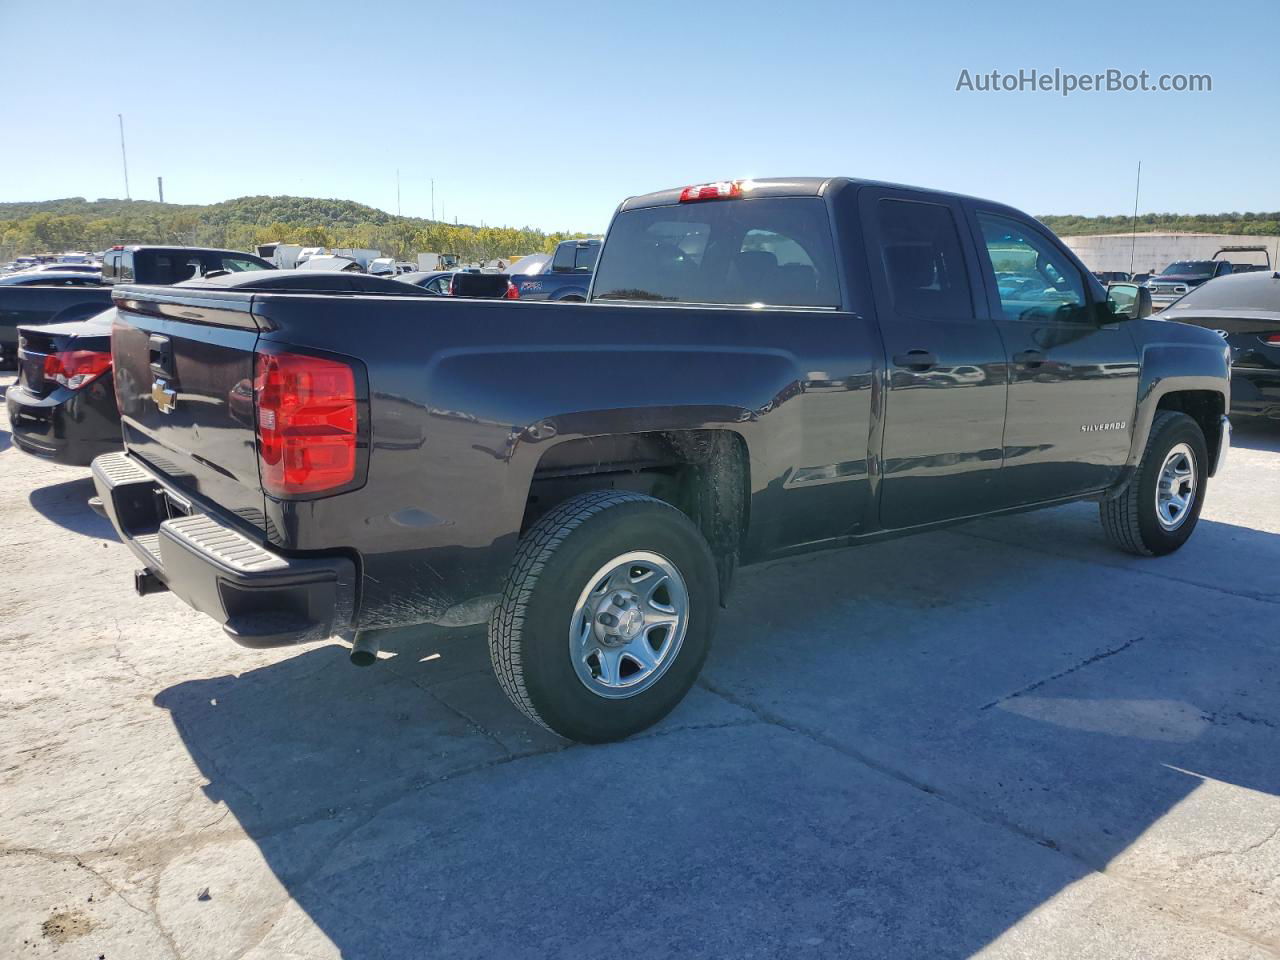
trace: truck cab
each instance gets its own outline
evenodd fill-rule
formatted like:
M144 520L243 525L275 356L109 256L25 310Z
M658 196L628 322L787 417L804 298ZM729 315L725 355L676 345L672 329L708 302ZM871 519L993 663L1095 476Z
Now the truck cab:
M140 283L169 285L223 271L234 273L275 268L271 263L259 256L240 251L196 247L125 245L118 245L105 252L102 267L102 277L109 283Z
M539 273L531 275L514 274L512 280L520 299L582 302L586 300L591 279L602 243L601 238L586 238L562 241L557 247L549 263Z

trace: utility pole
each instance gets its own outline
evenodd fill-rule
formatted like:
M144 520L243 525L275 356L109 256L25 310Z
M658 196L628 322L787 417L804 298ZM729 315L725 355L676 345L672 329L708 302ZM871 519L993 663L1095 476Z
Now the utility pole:
M159 203L164 203L163 185L163 181L162 176L157 176L157 180L159 199Z
M129 186L127 166L123 120L122 114L118 114L122 159L122 163L127 200L131 199Z
M1136 222L1138 210L1141 169L1141 161L1138 161L1137 170L1137 176L1135 186L1135 198L1132 225L1130 276L1134 274L1134 267L1136 244Z

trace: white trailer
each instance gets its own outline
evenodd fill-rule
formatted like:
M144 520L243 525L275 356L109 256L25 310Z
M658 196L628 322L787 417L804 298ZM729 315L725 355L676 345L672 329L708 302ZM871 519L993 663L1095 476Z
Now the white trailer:
M330 252L334 256L343 257L357 262L364 271L369 272L370 266L374 260L381 259L383 255L381 250L361 248L335 248Z
M274 245L274 249L268 259L279 269L294 269L300 261L300 256L304 249L301 245L279 243Z

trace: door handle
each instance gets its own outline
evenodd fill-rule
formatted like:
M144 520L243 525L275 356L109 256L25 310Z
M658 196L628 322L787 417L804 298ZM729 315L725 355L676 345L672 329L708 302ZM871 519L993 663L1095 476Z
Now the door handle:
M895 365L915 371L925 371L937 365L937 358L930 352L923 350L916 349L903 353L894 355L892 359Z
M1044 354L1038 350L1033 349L1020 352L1014 355L1013 360L1018 364L1030 368L1034 368L1042 366L1046 359Z

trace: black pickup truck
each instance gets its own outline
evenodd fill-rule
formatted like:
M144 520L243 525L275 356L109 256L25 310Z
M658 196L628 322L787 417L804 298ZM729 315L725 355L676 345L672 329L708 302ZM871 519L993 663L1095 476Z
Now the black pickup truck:
M499 681L518 709L567 738L594 742L622 738L653 723L680 702L698 674L738 565L925 530L962 520L1086 499L1098 501L1105 535L1134 554L1165 554L1182 546L1195 528L1208 483L1229 450L1227 347L1212 331L1151 320L1149 294L1135 285L1106 292L1063 244L1037 221L1005 205L954 195L840 177L721 182L633 197L619 206L602 248L587 305L364 295L296 295L218 287L117 287L113 351L126 450L93 462L100 506L139 559L138 591L170 590L250 647L341 637L353 642L352 661L372 663L385 627L488 623L490 652Z

